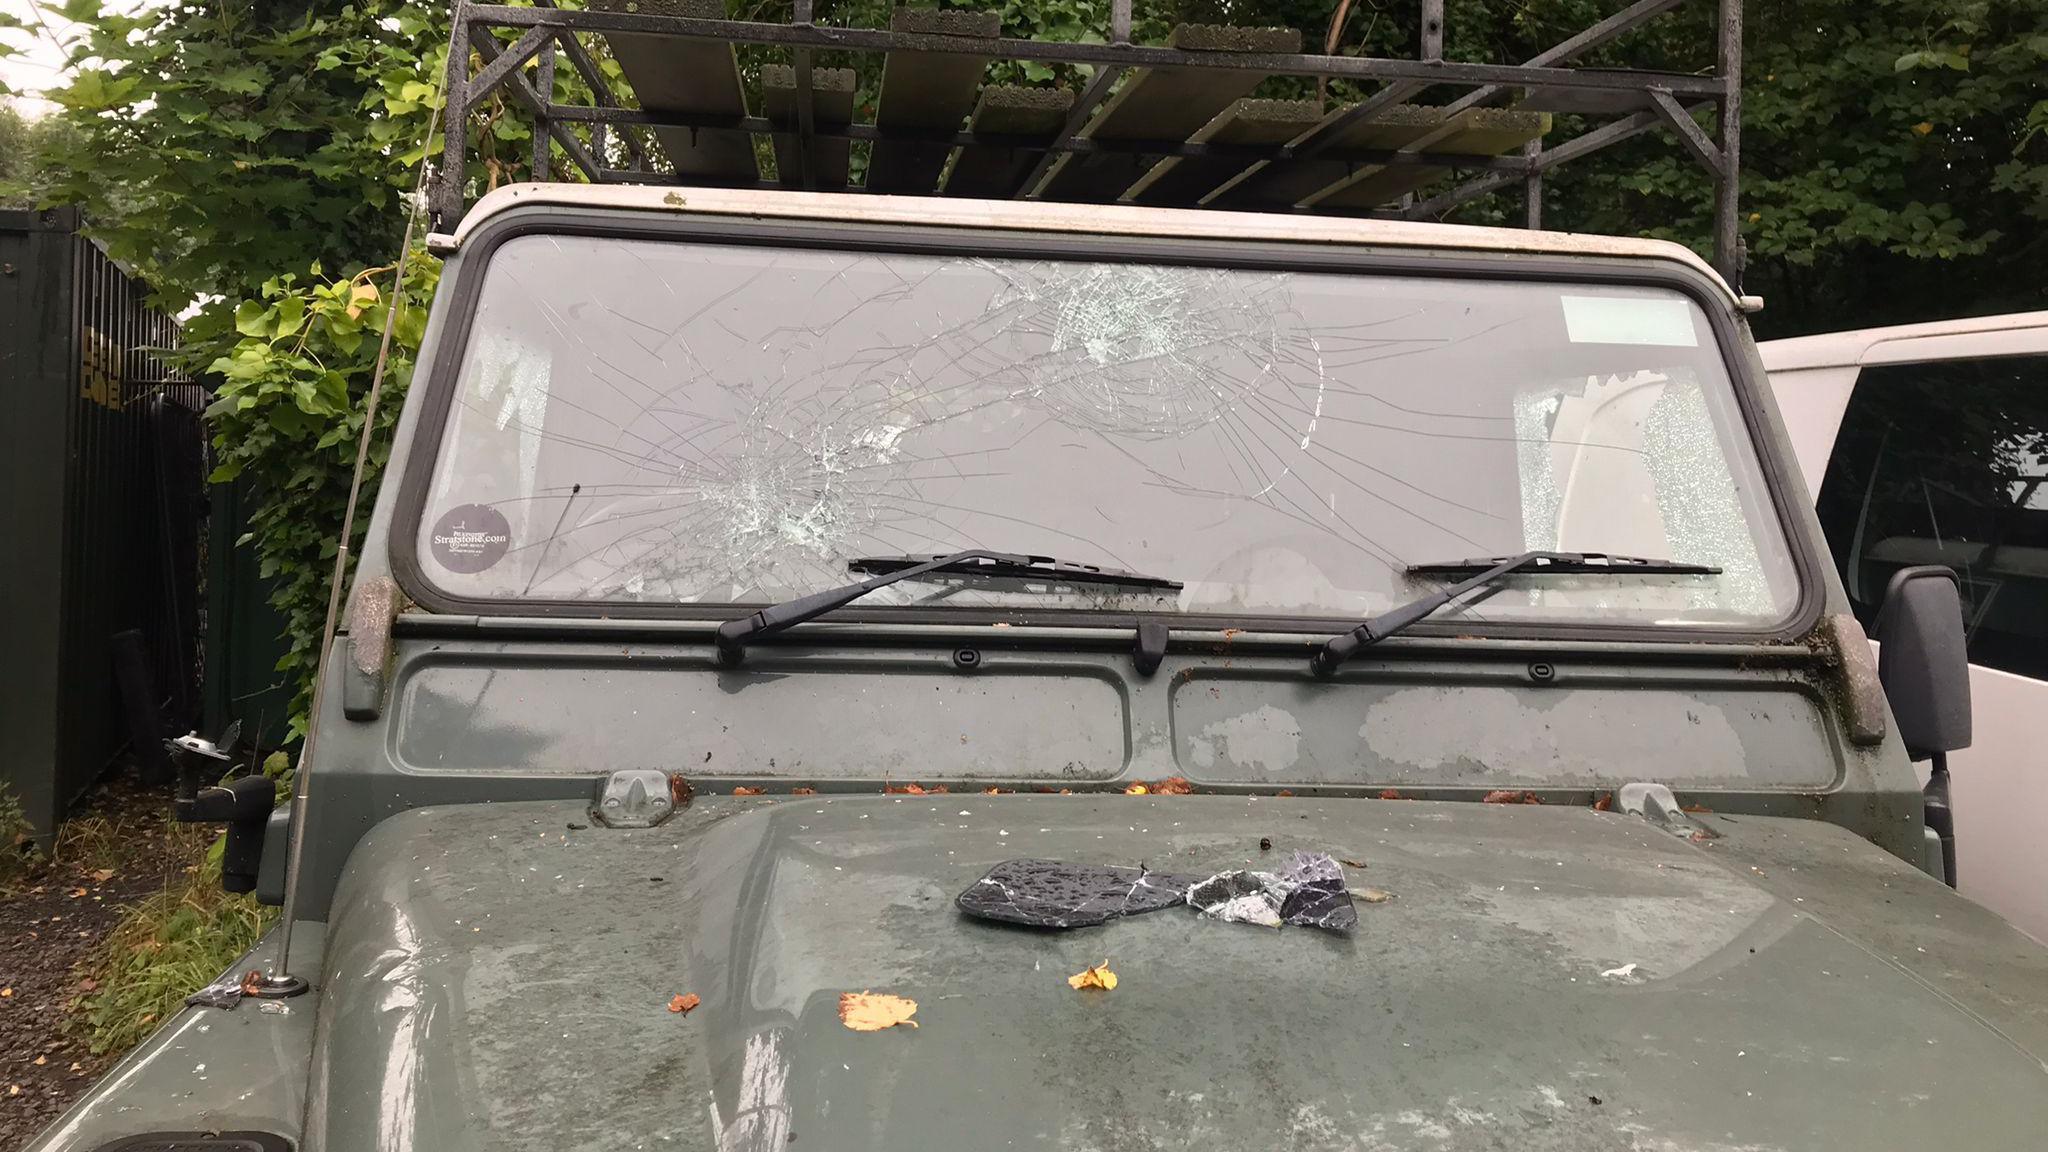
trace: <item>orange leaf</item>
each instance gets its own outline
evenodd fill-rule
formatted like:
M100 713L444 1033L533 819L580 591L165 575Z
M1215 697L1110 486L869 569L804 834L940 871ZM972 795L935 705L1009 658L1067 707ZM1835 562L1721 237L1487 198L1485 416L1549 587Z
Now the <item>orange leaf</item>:
M1158 794L1171 795L1183 795L1192 794L1194 790L1192 783L1183 777L1173 776L1160 781L1153 786L1153 791Z
M736 786L732 791L733 796L759 796L763 794L763 789L756 787Z
M859 1031L877 1031L900 1025L916 1028L919 1024L911 1018L917 1010L916 1002L907 998L865 991L860 993L841 993L839 1005L840 1020L848 1029Z
M1612 793L1606 793L1598 797L1593 805L1594 810L1604 812L1609 811L1613 808L1614 797Z
M791 795L815 795L817 790L810 787L796 787L791 790Z
M1383 789L1379 794L1379 798L1383 800L1400 800L1405 798L1396 790L1391 788Z
M1118 977L1109 967L1109 962L1106 958L1100 965L1090 967L1068 978L1068 983L1076 990L1094 988L1107 991L1115 988L1118 983Z
M695 994L679 994L672 997L667 1006L670 1013L681 1014L687 1014L701 1003L699 996Z
M1489 804L1542 804L1541 798L1535 793L1529 791L1497 790L1486 793L1482 802Z

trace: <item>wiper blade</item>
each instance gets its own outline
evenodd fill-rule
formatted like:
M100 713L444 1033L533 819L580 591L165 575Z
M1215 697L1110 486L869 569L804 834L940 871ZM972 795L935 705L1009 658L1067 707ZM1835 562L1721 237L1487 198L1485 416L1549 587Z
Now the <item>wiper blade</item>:
M924 571L971 574L994 577L1043 578L1075 582L1173 590L1182 589L1182 582L1125 570L1075 563L1048 556L987 553L963 553L950 556L879 556L856 558L847 564L852 572L893 573L922 565ZM930 567L930 562L941 562L937 568Z
M1603 574L1621 576L1646 575L1717 575L1720 567L1601 553L1571 553L1532 551L1512 556L1410 565L1406 570L1410 575L1452 575L1476 573L1469 578L1370 619L1353 630L1329 639L1311 659L1311 669L1317 676L1328 676L1337 666L1361 650L1411 626L1463 595L1495 586L1510 575Z
M1055 558L975 549L931 557L864 557L849 561L850 570L879 572L870 579L772 605L750 615L723 622L716 631L715 640L721 663L736 666L743 658L745 645L754 639L780 632L839 608L890 584L936 572L995 576L1040 576L1070 581L1168 589L1181 589L1180 582L1140 574L1061 561Z
M1719 567L1668 560L1593 552L1573 553L1532 552L1517 556L1500 556L1410 565L1404 570L1410 575L1452 575L1481 573L1508 562L1529 559L1528 565L1515 569L1522 574L1583 574L1596 573L1639 574L1716 575L1723 571Z

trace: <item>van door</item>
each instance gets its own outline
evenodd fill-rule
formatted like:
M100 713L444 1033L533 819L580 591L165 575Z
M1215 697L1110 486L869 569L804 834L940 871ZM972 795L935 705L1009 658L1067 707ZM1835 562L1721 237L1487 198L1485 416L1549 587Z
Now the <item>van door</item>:
M1854 383L1819 489L1817 511L1848 594L1866 627L1874 620L1889 575L1912 564L1945 564L1960 575L1972 666L1975 745L1952 756L1961 889L2039 938L2048 938L2048 840L2038 833L2048 809L2048 758L2042 716L2048 713L2048 355L1865 366Z

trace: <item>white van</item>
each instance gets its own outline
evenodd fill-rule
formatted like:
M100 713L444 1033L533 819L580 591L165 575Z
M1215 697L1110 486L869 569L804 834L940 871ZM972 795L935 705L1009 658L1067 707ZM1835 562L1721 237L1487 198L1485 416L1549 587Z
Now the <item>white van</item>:
M2048 940L2048 704L2048 311L1816 335L1763 343L1759 350L1847 593L1868 628L1891 573L1910 565L1941 564L1961 577L1972 668L1974 742L1949 756L1959 889L2041 940Z

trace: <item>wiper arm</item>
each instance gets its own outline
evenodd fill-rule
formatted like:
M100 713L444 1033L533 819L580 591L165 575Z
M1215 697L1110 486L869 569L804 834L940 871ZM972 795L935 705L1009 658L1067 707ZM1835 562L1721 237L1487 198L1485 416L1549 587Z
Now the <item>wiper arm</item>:
M998 577L1040 577L1057 580L1171 590L1182 589L1182 582L1125 570L1075 563L1048 556L990 553L960 553L949 556L879 556L858 558L847 562L851 571L893 574L916 566L922 571L942 571ZM939 562L938 568L931 568L931 562Z
M933 557L864 557L849 561L849 570L880 573L866 580L775 604L744 617L723 622L716 631L715 640L721 663L731 666L742 661L745 645L753 639L780 632L839 608L887 585L935 572L945 572L999 577L1040 576L1070 581L1177 590L1183 584L1164 578L1061 561L1056 558L974 549Z
M1363 649L1410 627L1463 595L1494 586L1512 574L1541 575L1588 574L1631 575L1719 575L1720 567L1665 560L1598 553L1571 553L1533 551L1511 556L1416 564L1405 569L1409 575L1454 575L1473 573L1469 578L1370 619L1349 632L1329 639L1311 659L1311 671L1323 677Z

